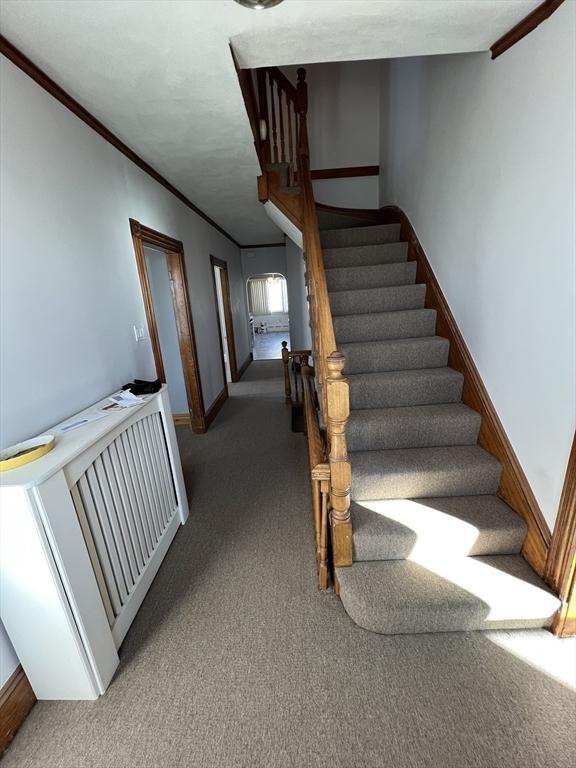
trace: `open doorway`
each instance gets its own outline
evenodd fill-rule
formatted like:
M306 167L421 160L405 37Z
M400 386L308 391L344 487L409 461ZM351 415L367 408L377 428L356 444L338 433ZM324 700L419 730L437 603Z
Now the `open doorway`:
M239 378L237 365L230 293L230 287L227 263L223 260L210 256L218 320L218 326L222 356L223 370L226 382L237 382Z
M247 297L250 319L253 353L254 360L281 359L281 342L286 340L290 349L290 330L287 285L286 278L281 273L267 273L253 276L247 280Z
M201 433L206 432L208 421L204 407L186 275L183 246L181 242L146 227L131 218L130 223L136 259L157 375L167 386L176 423L189 423L194 432Z

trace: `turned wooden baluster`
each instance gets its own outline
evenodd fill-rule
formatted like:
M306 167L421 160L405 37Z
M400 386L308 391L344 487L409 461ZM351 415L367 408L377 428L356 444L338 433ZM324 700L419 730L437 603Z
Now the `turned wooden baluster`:
M280 162L286 162L285 143L285 125L284 114L283 99L284 91L278 84L278 100L279 122L280 146Z
M274 88L275 82L271 74L269 74L270 96L271 127L272 129L271 139L272 153L272 163L278 163L278 158L277 131L276 124L276 110Z
M320 537L318 551L318 567L319 589L326 590L328 586L328 507L330 488L330 481L323 479L320 484L321 498L321 516Z
M293 125L294 103L291 99L287 97L288 139L288 151L289 173L289 184L291 187L294 183L295 176L294 171L295 167L294 158Z
M345 361L344 355L336 351L329 355L326 360L328 372L325 382L327 410L327 425L329 445L329 460L331 479L330 483L331 497L331 522L333 561L335 566L350 566L352 562L352 527L350 513L350 501L351 467L348 459L346 437L346 426L349 416L349 384L342 374Z
M257 75L259 114L260 123L265 122L265 138L262 138L262 125L259 123L261 161L264 172L271 160L271 140L269 127L270 125L267 94L266 93L266 72L262 69L257 69Z
M283 341L281 344L282 348L282 357L284 374L285 392L285 403L292 403L291 391L291 387L289 367L289 361L290 359L289 352L287 348L287 342Z
M291 366L294 379L294 392L295 398L294 403L300 403L299 382L299 371L297 359L299 359L295 356L291 358Z

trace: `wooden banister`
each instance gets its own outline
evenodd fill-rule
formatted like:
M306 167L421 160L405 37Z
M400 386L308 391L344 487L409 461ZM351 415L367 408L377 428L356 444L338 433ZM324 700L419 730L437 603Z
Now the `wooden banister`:
M297 224L302 231L313 345L312 354L315 366L315 374L321 393L320 402L323 420L327 426L329 458L319 456L316 434L319 429L306 419L309 451L314 450L314 456L310 455L315 527L318 563L325 563L327 544L322 539L323 522L331 531L333 564L337 566L347 566L352 564L352 527L350 513L350 493L351 469L347 454L346 427L349 414L348 383L342 374L345 358L337 349L329 297L310 167L310 152L307 123L308 95L305 69L297 70L297 83L295 88L280 70L272 67L258 70L259 118L267 123L266 137L261 143L261 158L267 158L259 187L260 200L270 199L294 221L290 211L299 213ZM303 351L291 352L283 342L284 379L286 402L292 402L293 394L290 379L290 360L298 359L301 371L307 371L300 380L296 375L294 384L296 400L300 397L299 382L307 414L313 414L317 422L316 392ZM297 172L298 187L283 196L282 185L293 185ZM331 512L328 521L328 498L322 495L329 490ZM319 466L323 464L326 477L322 480ZM298 200L297 209L287 202ZM279 180L287 167L288 175Z

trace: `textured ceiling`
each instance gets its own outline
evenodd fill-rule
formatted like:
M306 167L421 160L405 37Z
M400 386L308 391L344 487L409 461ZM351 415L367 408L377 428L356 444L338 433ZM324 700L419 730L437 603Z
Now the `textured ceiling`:
M231 40L241 63L245 67L394 57L487 50L494 41L538 5L541 0L286 0L281 6L265 11L251 11L227 0L2 0L0 11L1 33L238 241L249 245L278 240L279 232L256 199L256 178L259 171L251 134L228 45Z

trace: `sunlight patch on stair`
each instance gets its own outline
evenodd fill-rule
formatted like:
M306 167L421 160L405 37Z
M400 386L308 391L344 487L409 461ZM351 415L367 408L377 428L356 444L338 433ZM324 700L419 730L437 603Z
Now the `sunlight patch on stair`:
M406 499L392 499L394 500L356 501L356 505L376 513L405 527L414 533L416 537L408 558L417 562L422 557L433 556L441 552L444 557L447 549L463 553L470 552L480 533L478 527L432 507L423 502Z
M471 557L450 558L444 553L428 554L415 557L411 555L409 559L417 563L439 577L453 584L483 602L487 610L485 621L489 622L522 620L526 621L537 620L553 616L558 606L557 598L545 590L487 563L485 560Z

